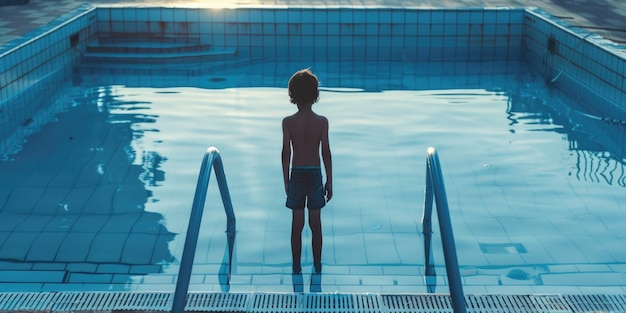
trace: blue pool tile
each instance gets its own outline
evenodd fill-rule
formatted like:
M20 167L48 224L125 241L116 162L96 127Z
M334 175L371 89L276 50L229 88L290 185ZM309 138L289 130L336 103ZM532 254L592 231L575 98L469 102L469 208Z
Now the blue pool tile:
M42 196L42 188L35 188L23 187L16 190L14 190L10 197L5 204L7 207L12 206L32 207L36 204L38 199ZM26 227L24 230L33 229L31 225L34 223L40 223L42 219L35 219L32 221L25 221L23 226L18 227ZM41 227L46 226L40 224Z
M92 284L111 283L113 275L109 274L98 274L78 273L70 273L67 281L70 283L87 283Z
M108 11L110 11L110 19L113 21L123 21L124 19L124 8L112 8Z
M378 24L380 23L379 14L379 10L367 10L365 13L365 17L368 24Z
M353 15L353 11L351 10L341 10L339 13L339 22L343 24L352 24L354 21Z
M160 20L158 21L166 22L170 23L175 21L175 17L174 16L175 12L178 12L178 10L173 10L175 9L171 8L164 7L160 9L161 13Z
M172 284L138 284L135 290L135 291L142 292L161 292L164 290L174 290L176 285Z
M252 23L263 23L263 11L265 10L259 9L250 9L249 14L249 22Z
M126 234L109 233L109 234L98 233L94 239L87 256L87 261L92 262L120 262L124 245L124 244L128 235Z
M597 286L597 281L602 281L602 285L607 286L622 286L626 285L626 276L620 273L614 273L570 273L548 274L541 274L541 279L544 285L563 286Z
M300 10L287 10L286 13L286 21L288 21L290 23L302 23L302 11Z
M379 9L378 12L378 23L381 24L389 24L393 23L393 17L392 10L388 9Z
M130 269L130 266L125 264L100 264L99 266L98 264L97 272L100 273L118 273L122 274L129 273Z
M116 24L120 26L120 28L119 32L132 33L138 32L137 31L137 23L133 21L127 22L126 21ZM117 31L117 28L114 27L114 31Z
M14 262L0 261L0 270L31 270L33 267L33 263L24 262L20 263Z
M122 13L121 15L122 21L129 22L133 22L137 21L137 10L138 9L129 7L130 8L126 8L122 9Z
M148 8L136 8L135 10L136 14L135 19L137 22L146 22L151 20L150 17L150 9ZM105 21L108 19L100 19L100 17L98 17L98 20L102 20ZM99 9L96 11L98 12L101 10Z
M501 25L506 25L511 23L510 14L511 14L511 10L507 9L503 9L499 10L496 10L496 22Z
M613 272L613 270L609 264L577 264L576 267L579 272L604 272L608 273Z
M450 13L446 13L449 11L435 10L431 10L430 13L430 23L431 25L442 24L440 25L445 24L445 18L446 14L452 14Z
M92 272L92 273L97 271L98 264L96 263L87 263L73 262L67 264L66 270L70 272Z
M449 10L444 10L443 13L443 24L450 25L456 25L456 24L461 22L459 18L459 13L461 13L456 11L456 10L451 9Z
M121 261L127 264L148 264L152 263L152 257L155 245L157 247L156 240L159 236L147 234L133 234L128 235L124 243L124 248L122 252Z
M31 216L15 227L15 231L20 232L25 232L38 233L45 228L52 218L52 216L45 216L47 215L39 216ZM13 233L13 235L17 235L19 237L21 233Z
M315 32L314 31L314 24L303 24L301 27L301 34L304 36L313 36ZM305 40L303 37L303 41L306 42L312 42L312 40Z
M283 281L284 283L284 278L285 276L281 274L277 275L254 275L252 278L251 284L254 285L281 285ZM288 275L286 276L290 276L292 275Z
M0 218L2 222L0 229L5 236L8 236L12 230L13 230L19 225L25 221L29 217L18 213L0 212Z
M188 19L187 15L187 11L189 10L184 9L180 9L178 10L174 10L173 15L171 20L168 21L180 23L183 22L193 22L192 20Z
M127 286L133 284L137 284L141 282L137 279L133 279L133 276L132 276L125 274L114 274L112 278L111 282L113 285L118 284L118 286ZM133 289L135 288L131 288L131 290Z
M250 285L252 281L252 275L241 275L241 274L237 272L236 274L232 275L230 283L232 284L230 285Z
M60 233L53 233L38 237L37 239L33 241L30 247L27 257L28 260L39 261L44 261L53 260L56 256L58 252L58 249L66 237L66 232Z
M146 275L143 279L143 284L175 284L175 275L159 274L161 275Z
M369 22L367 19L367 12L364 10L357 10L353 12L353 22L356 23L364 23Z
M30 292L42 290L44 288L45 284L39 283L11 283L9 284L0 284L0 291L3 292Z
M140 275L138 274L154 273L158 273L162 271L162 269L160 265L132 265L130 270L130 274L135 274Z
M326 16L326 23L329 24L337 24L341 22L341 11L338 9L329 9L324 11L323 11Z
M279 10L276 10L274 13L274 22L278 24L288 23L289 22L288 13L290 11L286 10L281 10L283 9Z
M148 20L153 22L157 22L162 21L161 14L161 8L159 7L150 7L152 8L147 8L148 12Z
M578 288L579 292L579 293L586 294L600 294L617 295L621 295L625 293L626 288L618 286L609 287L595 286L581 286Z
M83 262L85 261L95 235L87 233L69 233L59 248L59 254L56 259L56 261L67 262Z
M62 263L34 263L32 269L36 271L64 271L66 270L66 264ZM2 268L1 265L0 268Z
M348 293L381 293L382 291L382 287L380 286L373 286L351 285L338 285L336 290L337 292Z
M472 21L472 15L473 11L469 10L458 10L457 13L457 19L454 23L454 24L467 25L471 23Z
M276 21L275 17L276 11L274 10L262 10L262 21L265 22L270 22L274 23Z
M484 11L483 12L483 23L490 24L496 24L497 22L498 15L498 11L493 9L488 9Z
M533 290L534 286L516 286L513 285L509 286L485 286L485 288L489 294L534 294Z
M406 14L404 10L392 10L391 13L392 24L401 24L405 23L406 19Z
M547 267L550 273L566 273L577 272L579 271L575 264L562 264L560 265L548 265Z
M477 275L475 276L463 276L463 281L464 287L467 286L476 286L474 285L483 286L495 286L502 285L503 283L500 279L500 275Z
M397 283L397 278L396 280L393 276L373 275L366 275L361 277L360 283L363 285L380 286L392 286Z
M23 283L60 283L64 281L65 271L0 271L0 282Z

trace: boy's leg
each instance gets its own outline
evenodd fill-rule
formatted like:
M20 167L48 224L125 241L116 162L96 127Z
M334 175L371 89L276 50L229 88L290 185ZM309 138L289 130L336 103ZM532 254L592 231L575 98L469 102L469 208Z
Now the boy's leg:
M292 257L293 263L292 267L293 269L293 273L298 274L301 272L301 259L302 241L301 236L304 225L305 216L304 215L304 209L292 209L292 220L291 239Z
M312 247L314 263L315 273L321 273L321 265L322 243L321 213L321 209L315 209L313 210L309 210L309 225L311 230L312 236Z

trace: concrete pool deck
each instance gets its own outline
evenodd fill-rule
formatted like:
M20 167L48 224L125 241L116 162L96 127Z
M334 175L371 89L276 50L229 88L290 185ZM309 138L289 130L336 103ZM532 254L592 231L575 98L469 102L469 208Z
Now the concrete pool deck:
M155 6L160 5L178 7L182 6L203 7L270 6L308 6L312 5L333 7L340 6L371 6L443 8L458 7L539 7L554 15L563 19L572 25L587 29L617 43L626 45L626 1L618 0L418 0L279 0L137 0L133 1L125 0L94 0L90 1L72 0L59 0L55 1L41 0L30 0L28 4L0 6L0 45L7 43L39 27L84 4L102 5Z

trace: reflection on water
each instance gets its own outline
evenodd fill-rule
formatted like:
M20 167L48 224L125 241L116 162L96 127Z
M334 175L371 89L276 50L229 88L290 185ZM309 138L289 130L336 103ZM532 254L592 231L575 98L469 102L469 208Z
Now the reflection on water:
M612 116L620 116L616 113L605 113L601 116L587 113L585 109L579 108L572 104L566 105L560 99L550 95L541 98L537 95L521 92L510 94L507 113L511 126L522 127L528 131L543 131L561 133L568 142L569 149L576 157L576 165L568 174L581 181L596 182L626 187L626 134L626 124ZM511 127L511 131L515 132L515 127Z
M233 232L227 232L227 245L225 249L224 254L218 273L218 278L222 292L226 292L230 291L230 283L232 274L233 266L237 261L233 257L237 255L234 252L235 249L236 235L233 228Z
M151 194L149 188L164 180L164 174L159 168L165 158L154 151L142 151L140 159L136 159L131 142L142 136L141 132L133 131L132 126L139 121L145 122L152 118L132 113L111 115L109 107L137 106L119 102L107 95L108 89L100 89L101 99L106 99L106 104L90 103L92 95L76 100L85 102L59 115L57 122L47 124L37 133L31 135L21 152L13 156L13 160L0 163L0 202L2 206L0 213L0 265L11 263L15 267L27 270L46 269L61 273L57 278L51 279L50 283L76 283L96 280L102 283L118 283L131 282L135 276L161 272L174 259L168 245L175 235L166 228L161 214L145 211L145 205Z

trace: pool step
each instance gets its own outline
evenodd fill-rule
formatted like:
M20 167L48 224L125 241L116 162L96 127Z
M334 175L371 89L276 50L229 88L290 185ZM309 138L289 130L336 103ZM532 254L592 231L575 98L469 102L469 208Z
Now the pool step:
M156 39L142 40L133 40L125 37L117 40L109 39L94 41L88 45L82 59L81 69L88 71L105 71L124 74L157 75L197 75L219 68L240 65L251 60L238 58L236 48L226 47L215 47L209 44L203 44L198 41L183 41Z
M184 53L211 50L211 44L190 43L182 42L153 41L149 40L139 41L121 41L99 40L87 46L86 53L146 53L150 54L171 53Z
M236 48L217 48L208 44L188 43L152 42L151 41L137 42L102 42L98 41L87 46L86 52L83 56L83 62L122 63L163 64L163 63L176 62L180 63L191 62L199 62L213 60L223 60L235 57L237 52Z
M195 76L212 73L218 70L232 69L250 65L259 60L252 58L234 58L230 59L205 61L186 62L188 63L174 62L153 63L143 62L106 62L90 60L83 60L79 72L87 74L91 73L125 75L147 75L168 76L172 75Z

